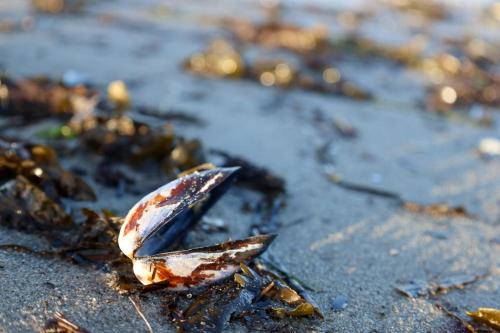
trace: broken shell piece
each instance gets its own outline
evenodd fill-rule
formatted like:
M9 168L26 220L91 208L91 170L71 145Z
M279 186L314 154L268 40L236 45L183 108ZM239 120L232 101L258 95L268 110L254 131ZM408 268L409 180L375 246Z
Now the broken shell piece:
M258 236L236 241L231 241L208 247L169 252L168 249L180 239L227 190L238 168L216 168L188 174L159 188L142 198L128 213L121 228L118 241L121 251L134 261L134 274L144 285L159 283L166 284L169 288L180 290L208 284L231 275L239 268L239 264L257 256L266 249L275 236L268 235Z

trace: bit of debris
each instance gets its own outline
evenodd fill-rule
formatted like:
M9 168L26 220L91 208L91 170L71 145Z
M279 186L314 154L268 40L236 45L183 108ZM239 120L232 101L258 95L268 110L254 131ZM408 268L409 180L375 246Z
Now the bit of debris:
M56 312L53 319L48 320L45 326L42 331L44 333L89 333L89 331L75 324L70 321L60 312Z
M139 298L136 296L129 296L129 299L133 305L136 311L141 318L145 323L149 333L153 333L153 330L149 322L142 311L141 308L139 301Z
M341 119L337 118L333 119L333 125L335 129L339 135L345 138L350 138L348 139L356 138L358 135L358 131L353 125L346 121Z
M430 291L432 287L424 280L414 280L405 284L395 285L396 290L404 294L405 296L413 298L416 297L423 296L427 295Z
M297 317L310 316L314 315L315 311L314 307L309 303L302 303L295 308L290 310L283 308L271 308L272 313L279 318L290 317Z
M447 315L456 320L459 325L466 330L471 333L477 333L477 332L473 325L462 318L457 314L446 308L443 304L439 303L435 303L434 305L439 309L446 313ZM456 331L455 327L454 329L453 327L452 331Z
M449 234L445 231L439 231L429 230L424 233L436 239L442 240L447 239L448 239Z
M414 280L404 284L395 285L396 290L408 297L412 298L443 293L447 293L451 289L455 288L462 289L465 285L470 284L485 276L486 274L479 275L463 274L443 278L435 282L428 282L424 280Z
M150 107L138 106L135 110L138 114L166 121L177 121L188 124L200 126L206 125L204 121L195 115L189 114L185 112L179 111L165 110L161 110Z
M474 218L474 216L468 213L466 209L462 206L457 206L453 207L443 203L439 203L427 205L422 205L417 203L411 202L403 202L403 208L408 211L414 213L421 213L430 215L435 218L440 217L455 218L459 217L466 218Z
M348 300L347 296L343 295L338 295L338 296L334 298L331 304L333 311L342 311L347 308L348 304Z
M343 180L339 175L332 174L327 178L335 184L345 189L357 192L364 193L372 195L396 200L396 201L401 202L402 200L399 194L389 191L385 190L358 184Z

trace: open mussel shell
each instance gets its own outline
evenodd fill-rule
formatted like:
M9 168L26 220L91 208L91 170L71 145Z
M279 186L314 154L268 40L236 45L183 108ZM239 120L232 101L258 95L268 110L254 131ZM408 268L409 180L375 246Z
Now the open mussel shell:
M207 285L229 276L239 269L240 263L254 258L264 251L274 239L275 235L262 235L234 241L230 241L211 246L178 251L169 251L170 247L178 241L189 229L227 190L238 168L217 168L191 173L161 187L142 198L128 213L121 228L118 243L123 253L132 259L134 272L139 281L145 285L162 284L173 290L180 290Z
M274 238L274 235L260 235L241 240L230 241L212 246L196 248L187 250L162 253L155 255L135 258L134 263L134 272L139 281L145 285L154 284L165 284L169 289L176 290L183 290L192 288L205 286L217 281L228 277L240 269L240 263L254 258L265 251Z
M220 197L228 188L238 168L217 168L189 174L169 183L148 194L135 204L128 213L121 228L118 243L123 253L132 259L139 256L148 256L163 252L183 235Z

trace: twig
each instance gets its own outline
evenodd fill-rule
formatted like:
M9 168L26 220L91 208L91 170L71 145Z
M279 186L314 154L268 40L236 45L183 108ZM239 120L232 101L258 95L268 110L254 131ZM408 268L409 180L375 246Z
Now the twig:
M135 309L141 318L142 318L146 325L150 333L153 333L153 330L150 324L145 316L142 311L138 299L132 296L129 296L129 299L132 303Z
M64 332L71 333L89 333L89 331L71 322L67 319L64 316L61 312L55 312L54 319L49 320L47 324L42 332L61 332L60 328Z

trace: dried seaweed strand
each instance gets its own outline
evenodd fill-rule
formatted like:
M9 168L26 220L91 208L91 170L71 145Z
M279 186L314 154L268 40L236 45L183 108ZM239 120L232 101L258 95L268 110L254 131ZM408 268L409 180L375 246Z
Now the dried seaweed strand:
M153 333L153 330L150 324L142 311L139 303L139 299L135 296L129 296L129 300L130 300L139 316L142 318L146 325L150 333Z
M462 318L456 314L446 308L445 306L440 303L435 303L435 306L449 316L454 319L470 332L472 333L476 333L477 331L472 325Z
M342 188L356 192L359 192L381 197L395 200L402 203L404 202L400 195L397 193L382 189L372 187L360 184L358 184L343 180L338 177L334 176L330 176L329 179L335 184Z

